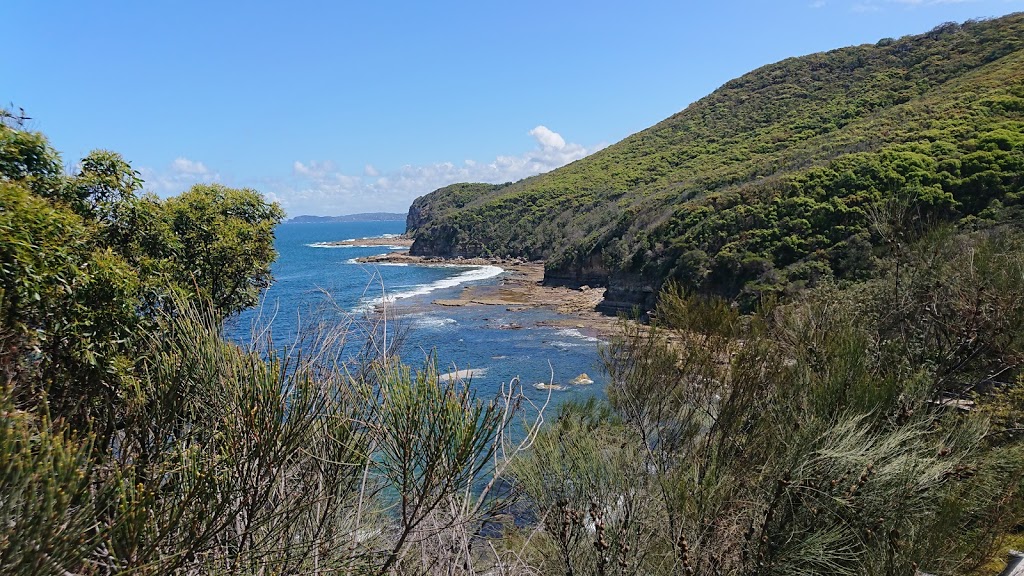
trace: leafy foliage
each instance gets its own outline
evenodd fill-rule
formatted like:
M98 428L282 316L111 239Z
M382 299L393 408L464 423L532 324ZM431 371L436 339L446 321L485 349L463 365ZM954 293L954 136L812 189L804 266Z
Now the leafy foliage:
M273 258L273 228L284 215L278 206L266 204L256 192L200 185L180 197L164 200L138 193L143 180L118 153L100 150L88 154L75 174L62 174L59 157L42 136L0 123L0 344L0 366L20 407L33 406L45 398L48 409L80 430L93 429L102 447L121 423L125 399L139 378L135 361L140 339L152 328L157 314L186 299L206 302L221 315L230 315L254 303L259 290L270 283L269 265Z
M479 400L467 382L441 379L432 360L415 372L384 351L353 374L336 364L339 335L316 335L323 348L296 359L267 348L242 349L223 340L220 321L251 304L269 280L273 228L283 214L252 191L202 184L168 201L140 193L140 175L116 152L94 151L69 175L42 135L26 132L0 112L0 565L11 574L217 573L532 574L829 574L962 573L984 563L1002 533L1021 525L1024 268L1019 230L1024 121L1023 15L943 26L924 35L788 60L737 79L669 120L564 169L513 184L451 186L416 202L408 218L420 252L548 257L552 278L594 277L664 288L650 328L631 323L608 349L609 401L567 406L542 434L538 417L516 443L508 438L524 398L513 384L492 401ZM530 498L501 540L493 538L515 498L514 489ZM758 312L744 317L735 302L693 295L723 294Z
M256 191L247 189L237 190L215 184L194 186L188 191L167 201L165 208L170 225L179 244L179 249L175 255L175 279L179 284L196 286L201 296L213 304L214 308L224 314L230 315L256 304L259 294L271 283L270 264L277 255L273 247L273 229L285 215L278 205L267 205Z
M4 316L0 331L3 342L3 371L16 385L16 394L25 403L33 403L44 393L48 395L53 409L59 416L81 418L96 416L111 424L113 416L108 410L130 364L125 346L142 326L135 308L139 280L127 263L112 251L88 241L96 229L79 216L10 183L0 182L0 235L3 239L0 297Z

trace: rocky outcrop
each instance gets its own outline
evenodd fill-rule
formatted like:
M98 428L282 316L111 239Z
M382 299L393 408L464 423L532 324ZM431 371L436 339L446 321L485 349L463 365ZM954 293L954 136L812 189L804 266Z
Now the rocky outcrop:
M608 283L609 272L603 263L600 254L594 254L580 263L575 263L563 266L547 266L545 269L544 284L551 286L561 286L573 288L579 288L583 286L596 287L605 287Z
M581 263L563 267L549 267L545 269L544 284L550 286L561 286L578 289L584 287L596 288L601 287L606 288L603 299L597 307L598 311L611 315L622 313L632 315L637 309L643 316L655 306L660 285L655 281L635 275L623 273L610 273L604 264L600 254L593 254Z
M660 286L651 281L635 276L615 275L609 281L602 301L596 309L607 314L616 314L623 313L630 316L637 310L644 318L655 307Z
M623 313L632 315L636 309L644 315L655 306L657 295L660 285L655 279L646 278L624 272L612 273L604 263L602 253L596 252L579 261L560 265L550 265L545 268L543 282L544 286L577 288L607 288L603 300L598 306L599 311L612 315ZM478 242L473 242L461 237L460 232L447 222L430 222L430 205L421 197L412 205L407 220L409 234L413 234L415 239L409 251L410 255L416 257L461 258L475 258L490 255L486 247Z
M421 227L414 228L410 227L406 230L414 230L414 240L409 252L412 256L443 257L470 256L466 254L457 254L455 238L455 233L443 225L435 225L428 229ZM413 212L411 208L407 221L413 221Z
M496 256L479 241L469 241L454 227L446 223L433 224L420 228L415 234L409 253L414 256L449 258L488 258Z

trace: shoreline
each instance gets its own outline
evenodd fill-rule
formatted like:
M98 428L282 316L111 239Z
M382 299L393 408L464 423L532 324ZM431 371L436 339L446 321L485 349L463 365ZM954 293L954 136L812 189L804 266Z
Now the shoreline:
M544 263L540 261L526 261L518 259L482 258L446 258L413 256L403 251L358 258L358 262L365 264L407 264L431 266L496 266L502 268L503 272L494 285L475 285L463 287L457 297L433 300L429 306L450 307L500 307L510 312L533 309L548 309L566 317L537 322L537 326L593 330L601 340L609 338L619 333L619 318L598 312L597 306L603 299L605 289L584 286L578 289L543 285Z

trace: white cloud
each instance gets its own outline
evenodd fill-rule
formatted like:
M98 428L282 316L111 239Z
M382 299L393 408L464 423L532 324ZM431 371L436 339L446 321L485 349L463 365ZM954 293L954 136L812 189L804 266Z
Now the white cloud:
M145 183L144 189L163 197L179 194L197 183L219 182L222 178L219 173L208 168L203 162L189 159L184 157L177 157L168 166L161 168L140 167L139 171Z
M807 5L811 8L816 9L824 7L826 5L826 1L824 0L816 0Z
M337 171L331 162L311 162L295 161L292 166L292 178L258 183L253 187L272 193L290 215L308 214L333 215L373 211L405 212L413 199L443 186L458 182L480 182L499 183L513 181L555 169L601 149L603 145L588 147L574 143L567 143L561 135L542 125L528 131L538 144L536 148L520 155L500 155L489 161L467 159L457 163L449 161L422 165L407 165L385 172L368 163L360 176L350 175Z
M461 182L504 183L549 171L584 157L602 148L603 144L589 147L566 141L560 134L544 126L538 126L528 132L536 141L535 148L518 155L499 155L491 160L467 159L458 162L448 161L419 165L407 165L386 171L368 163L359 174L345 174L331 161L293 161L288 172L276 177L240 181L230 178L226 179L200 161L179 156L162 169L140 168L147 189L163 197L181 193L197 182L222 182L230 186L255 188L269 200L279 202L291 216L304 214L335 215L376 211L405 212L415 198L452 183Z
M535 138L545 149L551 148L560 149L564 148L566 144L563 138L557 133L552 131L545 126L540 125L529 131L529 134Z
M186 175L198 175L200 176L209 174L210 172L206 166L201 162L182 157L177 157L171 164L171 169L176 173Z
M292 169L294 175L315 178L320 178L330 174L336 170L335 166L331 161L323 162L317 162L315 161L305 164L299 161L294 161Z

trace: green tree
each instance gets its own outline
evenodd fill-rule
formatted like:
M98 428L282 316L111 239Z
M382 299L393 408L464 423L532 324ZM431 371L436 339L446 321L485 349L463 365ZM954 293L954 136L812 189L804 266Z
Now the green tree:
M0 122L0 180L18 181L34 192L42 196L46 196L58 188L62 180L63 174L59 155L50 147L48 142L42 134L17 129ZM6 118L2 110L0 110L0 118Z
M269 266L274 257L273 230L283 213L252 190L234 190L219 186L198 186L179 199L161 200L152 195L138 195L143 183L139 175L119 153L95 150L82 160L75 174L63 174L60 158L43 135L0 122L0 345L0 371L13 386L14 399L25 408L45 403L55 416L68 419L74 427L96 431L101 448L120 422L122 409L138 378L135 363L139 341L153 327L157 314L188 301L204 302L221 318L251 305L271 280Z
M97 417L107 426L113 426L112 404L131 366L126 353L143 322L137 311L138 275L118 254L95 243L95 228L63 206L49 202L16 185L0 182L0 310L0 337L3 341L2 368L16 388L20 403L34 406L45 392L54 414L71 419L81 426Z
M78 173L66 179L61 196L70 206L83 216L107 225L115 224L115 209L120 203L133 199L143 183L140 174L118 153L105 150L94 150L82 159Z
M193 186L190 190L166 202L167 218L179 243L175 256L175 279L180 285L192 287L218 311L224 315L234 314L255 304L261 291L272 282L270 264L276 256L273 244L273 229L285 215L278 205L266 203L256 191L249 189L233 189L217 184Z

